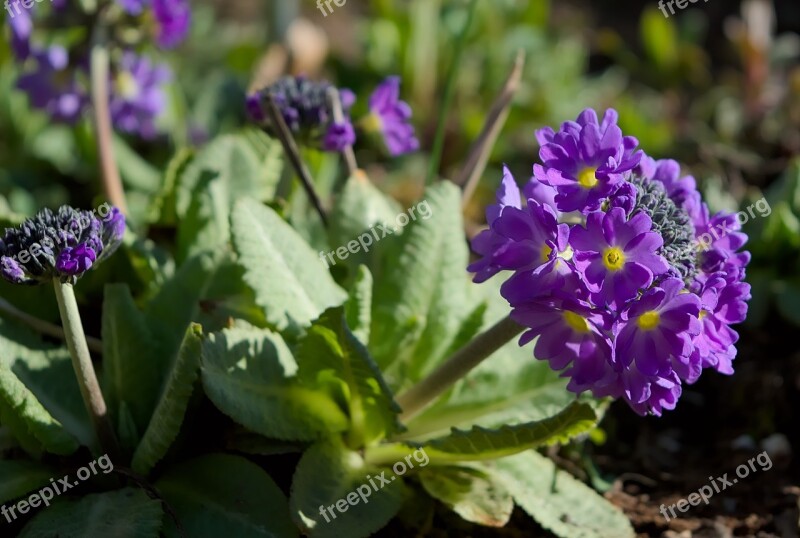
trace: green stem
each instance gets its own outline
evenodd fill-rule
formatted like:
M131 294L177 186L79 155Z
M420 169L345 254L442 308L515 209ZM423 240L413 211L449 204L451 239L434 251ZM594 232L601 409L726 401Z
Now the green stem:
M124 214L128 214L126 199L121 179L114 155L113 142L113 132L109 107L109 81L110 65L109 54L99 30L93 41L91 56L91 93L97 142L102 174L103 186L106 198Z
M61 283L57 277L54 281L54 286L67 344L72 360L73 367L87 411L91 420L101 449L113 460L119 453L119 446L107 410L90 355L73 287L70 283Z
M400 421L406 423L458 381L464 377L484 360L523 331L523 327L507 317L476 337L453 355L426 378L400 395L395 399L403 410Z
M477 0L471 0L468 9L466 21L456 40L454 56L450 64L446 79L444 93L439 115L430 161L426 183L429 184L433 183L438 174L443 152L447 120L455 91L456 83L462 54L465 47L467 35L471 27L474 16Z

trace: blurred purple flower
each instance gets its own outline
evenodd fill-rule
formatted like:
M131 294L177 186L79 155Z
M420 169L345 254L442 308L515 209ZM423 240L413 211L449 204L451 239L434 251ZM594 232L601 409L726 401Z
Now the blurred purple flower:
M396 156L415 151L419 148L419 142L415 135L414 129L410 122L412 114L410 106L400 99L400 77L391 76L378 86L370 97L369 106L371 114L367 124L371 125L371 129L381 132L390 154Z
M113 123L120 131L137 134L147 139L156 137L155 119L166 107L166 98L163 86L171 79L171 71L164 65L154 65L147 57L140 57L127 51L120 59L111 87L110 109Z
M156 41L159 46L166 49L175 47L183 41L187 35L191 24L191 9L187 0L152 0L152 6L153 12L157 25Z
M84 107L88 103L88 98L76 81L74 69L70 68L67 50L59 46L53 46L45 50L35 51L31 54L36 62L36 70L32 72L21 75L17 81L17 88L26 92L33 107L46 111L54 121L73 123L78 120Z

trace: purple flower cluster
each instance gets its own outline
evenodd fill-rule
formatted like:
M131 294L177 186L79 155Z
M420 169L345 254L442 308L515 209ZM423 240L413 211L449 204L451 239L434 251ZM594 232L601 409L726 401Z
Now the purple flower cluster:
M0 277L12 283L29 285L49 282L54 278L73 283L87 271L113 254L120 245L126 229L125 216L116 208L104 204L96 212L84 211L65 206L54 212L46 208L16 228L8 228L0 240Z
M71 29L63 25L62 21L81 20L87 17L110 17L109 20L97 20L91 24L110 25L109 35L126 35L125 42L110 42L112 63L109 84L109 96L112 122L118 130L150 139L156 136L155 119L165 110L167 101L163 86L171 79L171 71L164 65L156 65L145 56L137 55L134 50L148 34L160 48L173 48L187 36L191 17L188 0L116 0L125 17L113 16L114 10L101 10L97 13L77 13L82 9L80 3L52 2L52 9L58 11L58 17L44 17L34 23L34 16L40 9L10 11L9 21L12 51L21 68L22 73L17 81L17 88L27 93L32 107L46 111L55 122L74 123L80 119L90 104L88 41L73 43L69 49L59 45L43 46L34 40L36 28L51 34L60 30L67 32ZM130 25L141 27L142 32L130 32ZM142 39L131 41L131 35L141 35ZM114 30L114 25L124 25L119 31Z
M349 89L338 89L345 118L340 122L335 122L329 96L330 83L326 82L313 82L304 77L285 77L272 85L249 95L246 102L247 112L251 119L273 134L276 128L269 123L265 100L268 96L272 97L289 129L301 143L329 152L337 152L356 143L356 131L350 116L350 111L357 98ZM420 147L410 120L412 114L409 104L399 99L400 77L389 77L376 88L369 100L370 113L362 124L369 131L378 132L382 135L389 153L394 156L415 151Z
M527 329L520 341L520 346L536 340L533 354L569 379L568 390L578 393L589 391L596 397L623 398L638 414L659 414L675 407L684 383L694 383L706 367L731 375L738 335L730 326L745 320L751 287L743 281L750 253L738 251L747 240L733 215L722 213L711 216L691 177L681 177L679 165L673 160L656 161L636 150L638 140L623 135L617 123L617 112L608 110L601 121L593 110L585 110L575 122L565 122L558 132L548 128L537 132L542 163L534 166L534 175L521 191L507 168L495 204L487 209L488 228L473 239L473 250L481 257L468 268L479 283L502 271L513 271L500 290L512 307L512 318Z

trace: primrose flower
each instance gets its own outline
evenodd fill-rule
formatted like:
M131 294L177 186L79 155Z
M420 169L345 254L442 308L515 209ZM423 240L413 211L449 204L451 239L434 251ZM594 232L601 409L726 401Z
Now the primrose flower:
M53 46L47 49L35 51L31 54L36 63L36 69L19 77L16 86L27 93L33 107L47 112L53 120L68 123L76 123L88 101L88 97L85 91L77 83L74 72L70 67L67 49L59 46Z
M486 209L489 228L475 237L471 245L480 258L468 267L478 283L504 271L510 274L499 291L512 307L511 318L526 328L519 345L535 342L533 354L569 380L568 391L622 399L637 413L660 415L676 406L685 384L693 384L707 367L724 374L732 374L738 336L731 326L745 320L751 288L743 281L750 254L740 250L747 241L733 214L719 213L711 217L692 176L682 176L675 160L656 161L635 150L637 141L620 133L615 110L607 111L601 123L591 110L583 112L576 122L566 122L558 133L548 127L538 132L543 164L534 166L534 178L520 190L507 169L495 203Z
M171 79L171 71L165 65L154 65L147 57L139 57L128 51L121 58L111 85L110 109L113 123L120 131L137 134L146 139L152 139L157 133L154 120L164 109L167 104L163 86Z
M634 150L638 144L637 139L623 135L617 124L618 114L613 110L607 110L601 123L593 110L586 110L580 114L575 122L565 122L558 133L548 127L537 132L537 139L541 145L540 156L544 165L534 165L534 175L537 180L555 188L557 192L555 199L558 209L563 212L580 211L586 213L598 209L602 200L606 199L613 191L615 186L625 179L642 158L643 152Z
M247 111L251 119L263 126L268 133L275 135L275 127L269 123L265 100L267 96L271 95L287 126L299 142L326 151L338 151L355 142L355 133L349 117L342 123L335 123L327 91L332 87L328 82L313 82L304 77L284 77L272 85L249 95L246 103ZM339 92L346 115L355 98L350 90L340 89Z
M371 96L369 102L370 115L365 122L369 131L376 131L382 134L388 150L393 157L419 150L419 142L415 135L414 129L410 122L412 111L410 106L400 99L400 77L390 76L377 87Z
M24 9L12 17L9 17L8 20L11 31L11 48L15 58L19 61L23 61L29 57L31 53L30 39L33 31L33 23L30 12Z
M16 228L8 228L0 241L0 276L10 282L20 284L36 284L45 283L57 278L64 282L74 283L87 271L112 255L121 243L125 229L125 218L118 209L104 206L109 211L95 213L62 206L56 213L46 208Z
M185 38L189 31L191 20L191 11L188 0L152 0L152 5L153 13L157 28L156 33L156 41L159 47L166 49L173 48L181 43Z

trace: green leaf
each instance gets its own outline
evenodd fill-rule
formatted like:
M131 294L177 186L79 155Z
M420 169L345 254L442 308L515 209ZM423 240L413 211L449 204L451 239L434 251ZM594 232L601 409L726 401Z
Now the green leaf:
M253 197L260 201L272 198L280 169L280 163L271 149L275 144L268 139L264 142L267 146L269 163L263 162L253 144L242 135L226 135L216 139L203 149L187 167L180 179L176 194L176 212L179 218L178 235L178 259L184 259L198 253L224 247L230 241L230 214L236 201L243 197ZM265 165L270 167L269 173L265 173Z
M39 463L24 461L0 460L0 504L19 498L49 483L50 478L54 476L55 471Z
M334 282L318 255L314 253L298 234L272 210L253 200L242 200L236 205L232 218L233 239L240 263L245 270L244 280L254 290L256 303L263 308L270 323L280 330L306 326L327 308L341 304L346 298L344 291Z
M493 477L482 470L463 466L454 467L435 467L422 470L419 474L420 482L429 495L441 501L466 520L481 525L493 527L502 527L507 524L514 509L514 501L507 489Z
M110 414L118 425L122 422L121 409L124 405L139 432L144 431L147 427L158 399L161 387L161 373L156 352L156 347L143 313L136 305L126 284L109 284L105 286L102 322L103 357L103 387Z
M209 336L202 349L202 378L206 394L222 412L249 429L269 437L290 441L309 441L317 439L328 433L345 431L349 420L342 409L329 395L313 386L307 386L296 377L298 365L280 335L270 331L251 328L233 328Z
M571 437L595 427L597 417L591 405L574 402L555 416L540 421L510 426L502 426L497 429L491 430L477 426L468 431L455 430L447 437L432 440L416 445L424 449L433 464L443 464L455 462L489 460L515 454L524 450L542 445L568 441Z
M114 136L113 141L115 158L123 180L127 185L141 191L152 193L156 191L161 184L161 176L158 170L128 145L122 137L118 136Z
M641 22L641 36L644 47L648 55L660 69L669 69L677 67L680 52L678 38L675 24L667 18L657 8L648 8L643 12Z
M294 476L290 501L292 516L303 533L312 538L361 538L369 536L387 524L398 512L403 502L404 488L403 482L389 472L367 464L358 452L346 449L340 438L336 437L312 446L301 458ZM390 483L384 484L378 477L382 476Z
M470 285L466 268L468 264L468 250L463 227L460 190L450 182L441 182L426 191L425 200L416 206L427 204L429 211L419 211L421 217L413 221L399 239L399 246L391 243L382 252L382 272L376 275L370 350L381 368L395 378L410 383L419 379L433 368L451 347L465 320L475 309L474 286Z
M589 487L566 472L558 469L552 461L534 451L528 451L493 463L494 475L503 482L518 504L542 526L561 538L631 538L635 535L630 523L621 511Z
M0 320L0 423L7 427L23 448L34 456L44 451L62 455L71 455L78 447L78 440L88 445L93 437L86 413L72 369L71 360L66 350L44 346L33 333Z
M348 300L345 304L346 317L348 326L353 333L362 343L367 344L369 341L371 318L372 301L373 281L372 275L367 267L362 265L358 267L356 277L349 292Z
M151 212L149 222L159 224L165 226L173 226L177 223L176 206L176 191L179 179L185 172L188 165L192 162L195 157L195 151L191 148L180 148L168 163L161 186L160 190L150 209Z
M75 538L98 537L131 538L158 538L162 523L162 510L160 501L148 497L144 491L129 488L112 492L90 495L76 501L61 500L40 513L20 532L20 538Z
M363 172L359 172L347 179L342 191L336 199L330 217L329 242L334 251L338 248L346 246L350 241L357 240L363 233L365 247L360 249L356 254L351 254L344 260L334 256L334 262L342 263L354 268L361 264L374 268L374 253L377 246L375 238L371 233L372 229L382 224L393 229L396 225L396 217L403 211L398 203L375 187Z
M194 538L218 538L222 536L232 536L238 538L293 538L299 534L290 517L288 500L269 475L258 466L242 457L222 454L209 454L171 468L156 484L156 488L175 512L187 536ZM170 517L165 517L165 535L169 538L181 536Z
M202 341L202 328L194 323L187 331L173 367L147 429L134 455L132 465L133 470L142 475L147 475L156 463L164 457L180 431L198 373Z
M362 343L348 330L343 307L327 310L310 328L297 347L297 360L300 367L298 376L304 384L334 391L335 398L346 403L351 421L349 436L351 446L362 446L375 440L384 438L400 428L397 417L401 410L396 403L377 366Z

